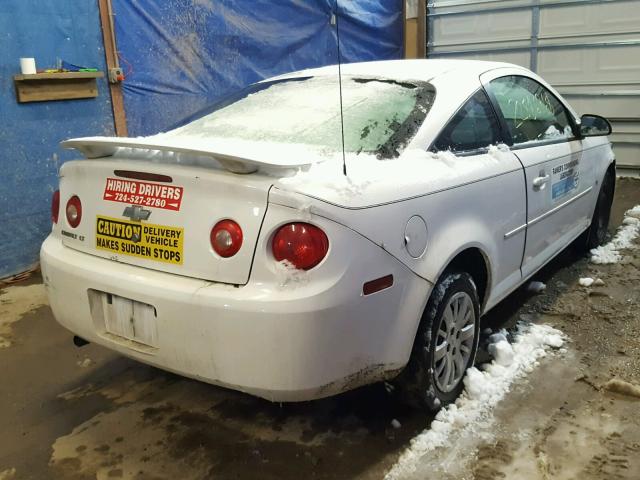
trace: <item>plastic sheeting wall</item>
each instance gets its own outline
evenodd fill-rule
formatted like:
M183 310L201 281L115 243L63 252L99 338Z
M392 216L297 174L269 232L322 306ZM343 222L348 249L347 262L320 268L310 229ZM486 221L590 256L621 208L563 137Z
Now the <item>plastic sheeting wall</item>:
M57 57L77 64L105 69L104 55L97 2L84 0L1 0L0 6L0 146L0 279L26 270L38 261L39 247L51 228L50 209L51 194L58 184L57 174L60 164L75 155L59 149L58 142L69 137L98 134L113 135L113 120L109 93L106 80L98 80L99 96L95 99L17 104L12 75L19 73L19 57L35 57L38 68L55 67Z
M125 104L129 134L133 136L153 134L166 129L225 94L267 77L300 69L337 63L338 57L335 25L331 22L332 12L336 10L336 0L112 0L116 21L116 36L122 65L127 76L124 86ZM341 53L342 62L402 58L402 0L338 0Z

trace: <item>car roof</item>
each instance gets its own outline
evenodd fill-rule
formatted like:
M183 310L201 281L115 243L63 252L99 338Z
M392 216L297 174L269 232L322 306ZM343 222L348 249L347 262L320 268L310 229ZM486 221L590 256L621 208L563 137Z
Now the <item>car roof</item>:
M455 72L466 75L477 77L483 73L498 68L512 67L523 68L510 63L473 60L445 59L406 59L402 60L393 60L347 63L339 66L343 75L368 75L399 80L421 80L426 81L436 79L441 76ZM268 80L292 78L304 76L322 76L335 75L339 72L337 64L323 67L302 70L279 76Z

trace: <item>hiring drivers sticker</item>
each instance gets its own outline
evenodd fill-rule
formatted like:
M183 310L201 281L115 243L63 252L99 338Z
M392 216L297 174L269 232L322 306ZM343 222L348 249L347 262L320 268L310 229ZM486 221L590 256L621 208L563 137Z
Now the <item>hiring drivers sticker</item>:
M104 200L165 209L179 211L183 194L183 187L163 185L154 183L130 180L126 180L111 178L107 178L103 198Z
M179 265L183 264L183 228L128 221L101 216L96 216L96 248L114 253L127 255L162 262Z

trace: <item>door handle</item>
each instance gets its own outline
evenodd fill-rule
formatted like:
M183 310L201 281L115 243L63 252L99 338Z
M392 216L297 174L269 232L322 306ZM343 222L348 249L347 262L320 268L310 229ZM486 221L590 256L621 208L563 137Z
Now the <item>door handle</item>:
M533 187L536 189L543 189L545 185L549 180L550 179L550 175L546 175L537 177L533 179Z

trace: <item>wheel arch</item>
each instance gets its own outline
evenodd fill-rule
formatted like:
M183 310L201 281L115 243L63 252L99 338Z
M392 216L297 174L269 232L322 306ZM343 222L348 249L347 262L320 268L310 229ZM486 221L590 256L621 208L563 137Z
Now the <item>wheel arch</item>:
M598 194L600 189L604 183L606 178L609 177L612 179L611 186L611 200L612 202L615 194L616 180L616 161L613 157L610 162L605 166L601 166L598 175L597 173L596 181L599 182L594 189L596 193L595 198L591 211L591 215L593 215L595 211L597 203Z
M452 256L439 273L433 288L427 298L416 333L414 337L408 363L400 374L395 380L405 401L414 406L426 407L430 411L437 411L445 401L445 405L455 400L455 395L452 399L445 396L452 394L450 389L442 393L429 378L436 368L426 370L421 366L430 356L429 350L424 345L431 346L434 337L433 324L426 320L430 318L438 318L437 310L442 303L447 287L443 289L435 288L441 280L445 280L444 285L448 285L447 278L457 281L462 276L457 274L464 273L471 277L471 282L478 295L480 316L481 317L484 305L488 297L491 274L488 256L480 247L474 245L461 248ZM477 351L482 318L475 318L476 327L474 335L473 350ZM468 365L472 366L475 353L472 353Z
M438 274L436 282L446 273L452 271L467 272L472 278L477 290L481 313L482 313L490 294L492 275L491 263L488 255L483 248L478 245L467 245L459 249L452 255Z
M612 187L612 199L615 194L615 187L616 181L615 183L616 175L616 162L615 157L608 166L603 177L603 180L606 176L610 176L613 178Z

